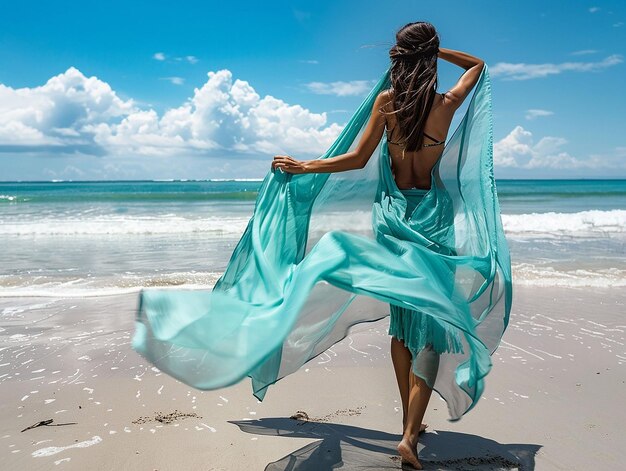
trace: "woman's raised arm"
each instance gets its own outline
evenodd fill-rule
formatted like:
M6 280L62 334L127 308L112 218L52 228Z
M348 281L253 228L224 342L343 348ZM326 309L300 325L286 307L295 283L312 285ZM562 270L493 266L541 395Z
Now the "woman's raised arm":
M464 52L443 48L439 48L439 58L447 61L466 69L457 82L445 95L445 103L450 105L455 109L459 107L477 83L484 66L483 60Z

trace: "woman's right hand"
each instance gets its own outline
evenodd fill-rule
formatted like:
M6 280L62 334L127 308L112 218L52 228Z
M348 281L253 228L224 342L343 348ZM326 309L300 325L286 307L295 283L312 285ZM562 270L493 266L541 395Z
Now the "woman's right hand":
M299 161L289 156L285 155L275 155L271 165L273 170L278 169L281 171L289 173L298 174L306 173L306 166L305 162Z

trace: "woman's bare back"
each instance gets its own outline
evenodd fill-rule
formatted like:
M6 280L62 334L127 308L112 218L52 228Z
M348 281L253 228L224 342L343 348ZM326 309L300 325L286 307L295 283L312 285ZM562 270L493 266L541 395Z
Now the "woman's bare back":
M395 115L386 114L386 129L388 140L388 146L391 162L392 172L398 188L403 189L413 188L430 189L431 183L431 170L443 152L444 144L423 147L416 151L403 153L402 145L394 144L403 138L397 126L397 121ZM450 106L450 100L447 94L437 94L435 98L424 128L425 133L439 141L445 141L456 107ZM393 111L393 91L386 91L386 101L391 102L384 108L386 112ZM434 140L424 137L424 144L433 144Z
M425 147L413 152L405 152L403 160L401 146L391 143L402 141L401 130L396 125L395 115L385 114L393 110L392 89L379 94L373 107L371 117L355 150L332 158L318 159L302 162L296 160L289 156L275 156L272 165L272 169L279 168L290 173L328 173L351 170L364 167L379 144L385 129L389 130L388 139L392 171L398 188L403 189L415 188L431 189L431 172L443 151L443 145L432 145L438 140L445 141L455 112L461 105L477 82L484 67L483 61L468 54L439 47L439 57L466 69L455 85L442 95L437 94L425 124L425 133L433 139L425 141Z

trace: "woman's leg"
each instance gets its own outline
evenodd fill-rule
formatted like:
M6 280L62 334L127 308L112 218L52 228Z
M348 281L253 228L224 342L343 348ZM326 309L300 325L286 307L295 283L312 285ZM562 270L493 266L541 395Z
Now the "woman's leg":
M392 336L391 341L391 355L402 404L403 418L403 433L404 433L408 410L410 386L410 373L412 356L409 349L405 346L403 342Z
M411 368L412 356L410 350L406 347L402 341L392 336L391 341L391 354L402 404L403 416L403 426L402 430L404 435L406 425L410 391L413 385L413 379L415 375L411 373ZM418 432L422 432L426 429L427 425L422 423Z
M407 419L406 425L402 440L398 446L398 450L404 459L411 463L417 469L422 469L417 457L416 450L421 423L425 413L432 391L424 379L415 375L411 372L411 385L408 402ZM418 354L415 360L421 371L427 375L430 384L434 384L436 377L439 364L439 355L428 346Z
M431 396L432 390L422 378L412 374L413 377L412 386L409 397L409 403L406 430L403 437L409 439L412 445L416 445L418 440L419 426L423 418L429 401Z

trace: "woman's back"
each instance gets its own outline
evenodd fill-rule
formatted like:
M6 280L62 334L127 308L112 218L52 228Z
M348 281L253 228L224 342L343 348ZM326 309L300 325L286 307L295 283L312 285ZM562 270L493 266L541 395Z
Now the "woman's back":
M456 107L452 106L450 98L445 94L437 94L424 126L424 145L416 151L404 151L401 142L403 135L394 114L386 114L386 128L388 147L392 170L398 188L403 189L411 188L430 189L431 183L431 170L443 152L444 144ZM383 108L386 113L393 112L393 91L385 91L385 98L389 103Z

